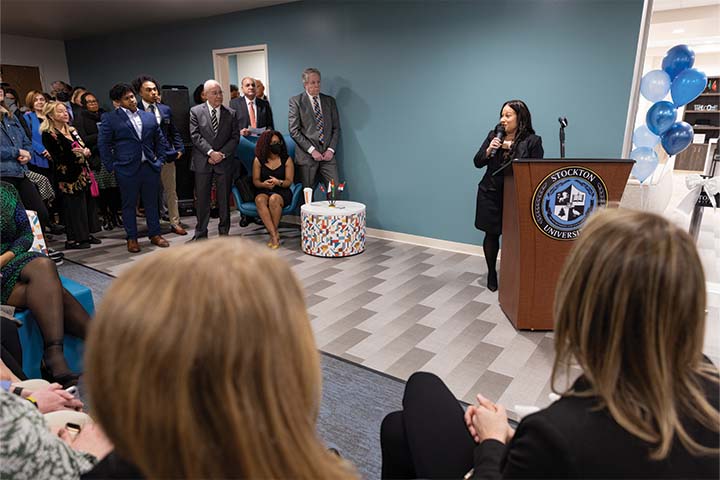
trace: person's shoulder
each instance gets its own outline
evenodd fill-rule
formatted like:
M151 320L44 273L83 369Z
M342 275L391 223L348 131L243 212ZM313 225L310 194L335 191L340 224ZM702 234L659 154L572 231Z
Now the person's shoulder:
M197 114L198 112L202 111L203 108L207 108L206 105L206 103L200 103L202 104L198 104L190 108L190 112L193 113Z
M244 97L241 96L230 100L229 105L229 107L235 110L241 105L241 101Z
M335 97L331 96L332 95L325 94L321 92L320 95L321 99L323 98L330 101L335 102Z
M221 105L221 110L223 110L223 109L229 112L230 114L235 115L237 111L236 109L231 106L227 107L223 105Z
M256 97L256 102L260 105L270 106L269 105L269 101L258 97Z
M171 114L172 110L170 106L162 103L159 103L157 104L160 111L169 114Z
M290 97L290 102L297 103L299 103L304 95L305 95L305 91L301 93Z

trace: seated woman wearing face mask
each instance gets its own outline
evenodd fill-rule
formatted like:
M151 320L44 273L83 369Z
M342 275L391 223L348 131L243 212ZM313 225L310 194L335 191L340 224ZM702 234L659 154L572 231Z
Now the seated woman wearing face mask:
M253 162L253 184L256 189L255 203L260 216L271 237L268 247L275 249L279 248L280 239L278 229L283 207L290 204L292 200L292 193L289 187L293 184L294 170L294 164L288 153L282 134L276 131L265 131L258 140L255 151L256 157Z

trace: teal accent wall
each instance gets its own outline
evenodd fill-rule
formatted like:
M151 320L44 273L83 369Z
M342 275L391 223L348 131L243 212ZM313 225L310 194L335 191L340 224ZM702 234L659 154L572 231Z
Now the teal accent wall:
M272 106L277 128L287 133L288 98L303 91L300 76L305 67L314 66L323 72L323 91L337 98L343 133L338 153L342 179L348 180L348 197L368 205L368 227L474 244L482 243L483 233L473 229L476 187L484 171L475 169L471 160L488 131L496 124L502 102L515 97L526 101L531 110L536 131L543 137L546 157L559 157L557 116L568 116L567 157L620 157L642 9L643 0L477 0L473 1L383 1L299 2L124 33L69 41L66 45L71 82L87 86L107 101L107 92L115 81L127 81L142 71L153 75L162 83L185 84L191 89L213 75L211 50L267 43Z

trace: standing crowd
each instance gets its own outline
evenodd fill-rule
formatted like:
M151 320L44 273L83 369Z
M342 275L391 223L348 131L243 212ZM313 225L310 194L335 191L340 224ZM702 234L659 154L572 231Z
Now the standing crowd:
M237 88L231 90L230 107L223 106L223 89L216 80L208 80L195 91L196 104L190 111L189 146L173 120L171 108L161 102L160 85L152 76L141 75L131 83L117 83L108 93L114 109L104 112L97 96L82 87L73 87L62 81L53 82L51 93L30 90L23 106L10 86L0 88L0 114L2 118L2 161L0 176L15 187L24 206L36 212L45 238L65 232L65 249L87 249L102 241L94 235L104 229L125 228L128 252L139 253L137 215L146 217L147 234L152 245L163 248L170 244L162 235L161 219L170 223L165 233L187 235L186 226L181 223L178 203L176 162L190 149L190 169L194 174L194 195L197 223L192 241L207 239L212 206L216 204L219 215L218 233L222 236L229 234L231 189L239 177L248 176L260 219L268 229L271 248L279 248L278 225L282 208L290 203L289 187L294 183L295 171L303 186L313 187L319 182L338 181L336 151L340 133L339 117L334 97L320 93L321 75L317 69L309 68L301 74L305 92L291 98L289 104L289 130L291 138L298 147L295 159L289 157L283 135L275 130L272 111L261 82L248 76L241 80L242 96ZM241 136L255 142L255 165L248 172L235 156ZM50 256L59 264L62 260L62 253L50 250Z

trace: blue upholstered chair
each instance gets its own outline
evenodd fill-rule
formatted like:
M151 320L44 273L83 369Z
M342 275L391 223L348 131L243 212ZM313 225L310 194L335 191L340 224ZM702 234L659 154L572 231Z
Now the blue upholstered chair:
M25 374L30 378L41 378L40 365L44 350L44 341L39 328L31 311L25 310L14 315L22 324L18 331L22 349L22 367ZM83 369L83 361L84 343L80 338L66 334L64 338L64 354L70 368L74 373L81 373ZM61 283L80 303L90 315L94 315L94 303L91 289L67 278L60 276Z

